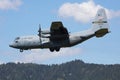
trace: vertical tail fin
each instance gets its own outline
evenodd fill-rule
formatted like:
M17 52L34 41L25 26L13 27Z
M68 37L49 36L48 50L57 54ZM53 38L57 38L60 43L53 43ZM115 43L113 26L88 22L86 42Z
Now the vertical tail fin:
M95 33L96 38L97 37L101 37L108 33L109 32L108 27L109 27L106 14L104 9L99 9L97 12L97 13L93 22L92 23L92 31L96 32Z

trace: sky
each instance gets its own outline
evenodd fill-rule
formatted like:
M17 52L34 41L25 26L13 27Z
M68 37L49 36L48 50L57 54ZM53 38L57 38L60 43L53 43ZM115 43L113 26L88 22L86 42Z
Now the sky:
M89 0L38 0L0 0L0 52L0 64L4 63L13 62L31 63L46 64L59 64L67 62L72 60L79 59L87 63L104 64L120 64L120 35L119 37L120 31L120 7L119 5L120 1L118 0ZM49 29L52 21L62 21L64 25L68 30L71 34L72 33L88 29L93 26L92 25L92 20L93 20L96 13L99 8L104 8L106 11L110 28L111 33L108 34L101 38L97 38L95 37L88 40L80 44L73 47L61 49L60 52L51 52L47 49L38 49L25 51L22 53L19 52L19 50L15 49L9 47L9 45L16 37L20 36L33 35L37 35L38 33L38 25L41 24L42 30L47 29Z

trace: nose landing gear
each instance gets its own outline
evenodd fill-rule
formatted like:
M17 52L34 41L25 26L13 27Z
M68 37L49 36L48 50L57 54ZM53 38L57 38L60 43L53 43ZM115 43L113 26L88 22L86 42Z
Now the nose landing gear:
M20 52L23 52L23 49L20 49Z

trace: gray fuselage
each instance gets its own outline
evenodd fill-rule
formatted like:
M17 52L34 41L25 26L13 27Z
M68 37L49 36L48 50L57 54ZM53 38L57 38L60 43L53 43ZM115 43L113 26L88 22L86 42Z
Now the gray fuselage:
M49 40L51 39L47 38L41 38L41 42L40 39L40 37L36 35L35 37L35 35L31 36L27 36L17 37L14 41L14 42L10 44L10 46L18 49L22 49L25 50L30 49L45 48L54 48L58 47L59 48L66 47L70 47L82 42L94 36L94 32L93 32L89 30L85 30L87 31L78 32L80 33L69 34L69 38L61 41L55 41L53 42Z

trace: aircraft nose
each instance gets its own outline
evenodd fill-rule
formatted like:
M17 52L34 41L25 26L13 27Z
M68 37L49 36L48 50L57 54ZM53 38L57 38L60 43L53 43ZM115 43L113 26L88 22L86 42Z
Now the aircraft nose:
M14 44L12 43L8 45L10 46L8 47L14 47Z
M13 47L13 45L11 44L9 44L9 47Z

